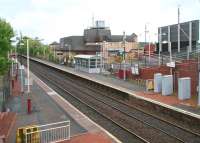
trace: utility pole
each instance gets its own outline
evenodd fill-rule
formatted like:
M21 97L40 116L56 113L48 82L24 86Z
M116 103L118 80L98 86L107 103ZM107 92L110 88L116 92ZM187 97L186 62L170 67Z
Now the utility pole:
M147 30L147 24L145 24L145 47L147 42L147 37L146 36L148 31ZM145 67L146 65L146 50L144 54L145 54Z
M159 40L159 67L161 64L160 59L161 61L160 56L162 48L162 28L159 28L159 33L158 34L159 38L158 36Z
M172 64L172 55L171 44L170 35L171 37L170 32L170 26L168 26L168 50L170 58L170 64ZM170 67L170 72L172 76L172 67Z
M103 71L103 43L102 43L98 46L100 46L100 57L101 55L100 59L101 57L100 62L100 66L101 64L100 69L100 73L104 72Z
M171 46L170 33L170 26L168 26L168 50L170 58L170 64L172 61L172 53Z
M125 30L123 33L123 44L124 54L123 58L124 68L123 73L124 77L123 75L125 81L126 79L126 66L125 68L126 64L125 66L126 62L125 60L127 59L125 59L126 55L125 44L126 35L125 34Z
M54 53L54 63L55 61L55 46L53 47Z
M178 6L178 25L176 26L178 26L177 30L178 34L178 52L180 52L180 8L179 7L181 6Z
M104 72L106 60L107 57L106 56L106 50L105 52L106 48L106 41L103 41L102 54L103 52L102 56L103 54L102 58L103 70Z
M13 53L11 48L11 54L12 66L11 74L13 78L14 72L13 67L14 69L13 64Z
M150 67L150 63L151 59L150 60L151 54L150 56L151 52L151 47L150 36L150 32L149 35L149 40L148 51L149 61L149 65Z
M68 52L68 65L70 63L71 57L71 45L68 45L68 49L69 47Z
M24 66L22 64L22 60L20 63L20 69L21 83L21 94L23 94L24 90L23 76L23 72ZM21 41L21 40L20 38L19 44L20 50L21 48L21 46L24 45ZM23 59L21 58L20 58L21 60Z
M27 39L27 94L31 93L30 92L30 88L29 77L30 77L29 72L29 39Z
M192 52L192 22L189 22L189 52Z
M145 45L146 43L146 39L147 29L147 25L145 23Z
M17 46L15 46L15 60L17 63Z
M198 77L199 75L198 82L198 106L200 106L200 78L199 65L199 51L198 54Z

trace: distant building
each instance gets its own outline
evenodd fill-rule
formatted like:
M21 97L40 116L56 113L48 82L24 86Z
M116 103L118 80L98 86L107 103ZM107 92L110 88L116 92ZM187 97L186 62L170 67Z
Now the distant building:
M49 45L49 49L53 52L53 56L59 59L60 61L64 59L67 55L65 51L67 50L65 49L60 48L60 46L61 48L60 43L54 42L50 44Z
M49 45L50 50L52 50L52 51L60 49L60 44L56 42L54 42L50 44Z
M87 29L84 30L84 32L83 36L74 36L64 37L60 39L60 49L68 55L71 54L72 58L75 55L79 54L83 54L94 55L100 52L104 53L105 58L108 58L109 54L111 53L111 54L124 51L124 46L122 43L123 39L123 35L111 35L111 31L109 27L105 27L105 25L104 21L96 21L96 25ZM134 49L138 48L137 37L138 36L134 33L126 36L125 51L128 52ZM70 57L69 55L68 58Z
M84 36L68 36L70 37L65 37L60 39L60 49L67 51L65 52L70 52L76 54L74 55L79 54L95 54L96 52L96 50L97 52L99 48L97 46L93 46L87 45L86 44L84 41Z
M78 70L90 73L100 73L101 71L101 57L96 55L76 55L75 57L74 55L75 63L75 70Z
M199 39L199 20L192 20L194 21L183 22L185 23L180 23L180 51L186 51L188 46L189 46L190 28L190 22L191 24L191 36L192 46L192 50L195 50ZM168 52L168 36L170 37L171 47L172 47L172 51L177 52L178 48L178 24L173 24L175 25L171 25L160 27L158 29L158 33L159 33L161 37L162 47L162 51L164 52ZM159 35L158 37L158 42L159 40ZM158 45L157 46L158 48Z

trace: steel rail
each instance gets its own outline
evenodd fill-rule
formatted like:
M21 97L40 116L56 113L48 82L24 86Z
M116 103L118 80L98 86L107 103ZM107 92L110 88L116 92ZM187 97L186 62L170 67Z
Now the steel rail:
M57 88L61 90L74 98L80 102L96 112L105 118L109 120L113 123L127 132L128 132L140 140L145 143L151 143L130 130L128 128L124 127L112 119L108 116L107 116L104 114L100 112L96 109L90 105L88 104L87 103L76 96L72 94L72 93L65 89L60 87L59 85L60 85L57 81L57 83L54 81L48 78L47 77L47 76L41 74L41 72L35 72L38 74L43 78L45 79Z

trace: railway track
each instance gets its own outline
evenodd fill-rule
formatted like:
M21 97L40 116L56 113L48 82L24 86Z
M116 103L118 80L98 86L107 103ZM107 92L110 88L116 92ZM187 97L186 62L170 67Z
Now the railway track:
M85 110L87 110L86 115L88 115L95 121L100 122L100 125L105 128L112 133L117 137L123 142L128 143L132 142L137 143L149 143L148 141L143 138L139 136L133 132L122 126L118 123L113 120L109 117L102 113L98 110L89 104L85 101L77 97L76 94L74 94L67 90L63 88L56 82L50 79L45 73L41 74L41 70L37 70L39 71L34 71L35 74L43 80L62 96L66 99L71 101L69 102L75 105L78 109L84 113L85 113ZM72 99L67 97L71 96L72 98ZM74 100L76 100L76 101L74 104ZM94 117L93 118L92 116L96 116ZM82 104L81 106L79 105Z
M51 72L47 74L50 68L33 63L34 67L33 71L38 75L44 80L44 79L53 85L58 89L72 96L78 100L82 103L94 110L100 114L105 118L106 118L125 130L136 137L138 139L143 142L151 142L156 143L156 142L160 143L171 142L185 142L192 143L199 142L200 140L199 134L198 134L169 122L166 120L159 119L159 118L152 115L134 107L126 104L113 98L106 95L106 94L99 90L92 88L85 84L83 85L75 80L68 77L62 73L58 73L58 72L51 69Z
M118 111L122 112L128 116L129 116L136 119L137 120L166 134L182 142L191 142L191 139L195 140L192 142L196 142L200 140L200 134L183 127L179 126L178 124L174 123L171 122L161 118L144 110L140 109L139 108L121 101L105 93L105 91L98 91L102 89L95 90L97 89L92 87L91 88L91 84L87 85L88 84L80 84L80 82L76 82L76 85L78 85L80 87L81 85L88 89L102 96L92 96L95 94L91 94L92 98L94 98L110 106L112 102L112 108L115 108L115 110L120 110ZM70 77L64 77L68 80L74 83L75 81L69 78ZM114 95L112 96L117 96L115 95Z

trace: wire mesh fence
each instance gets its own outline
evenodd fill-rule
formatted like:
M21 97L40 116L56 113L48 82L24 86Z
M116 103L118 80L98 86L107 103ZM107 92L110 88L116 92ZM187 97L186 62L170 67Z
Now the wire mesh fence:
M6 75L0 76L0 112L3 111L7 110L5 108L5 103L8 98L10 95L10 80L9 71L8 73L4 74Z

